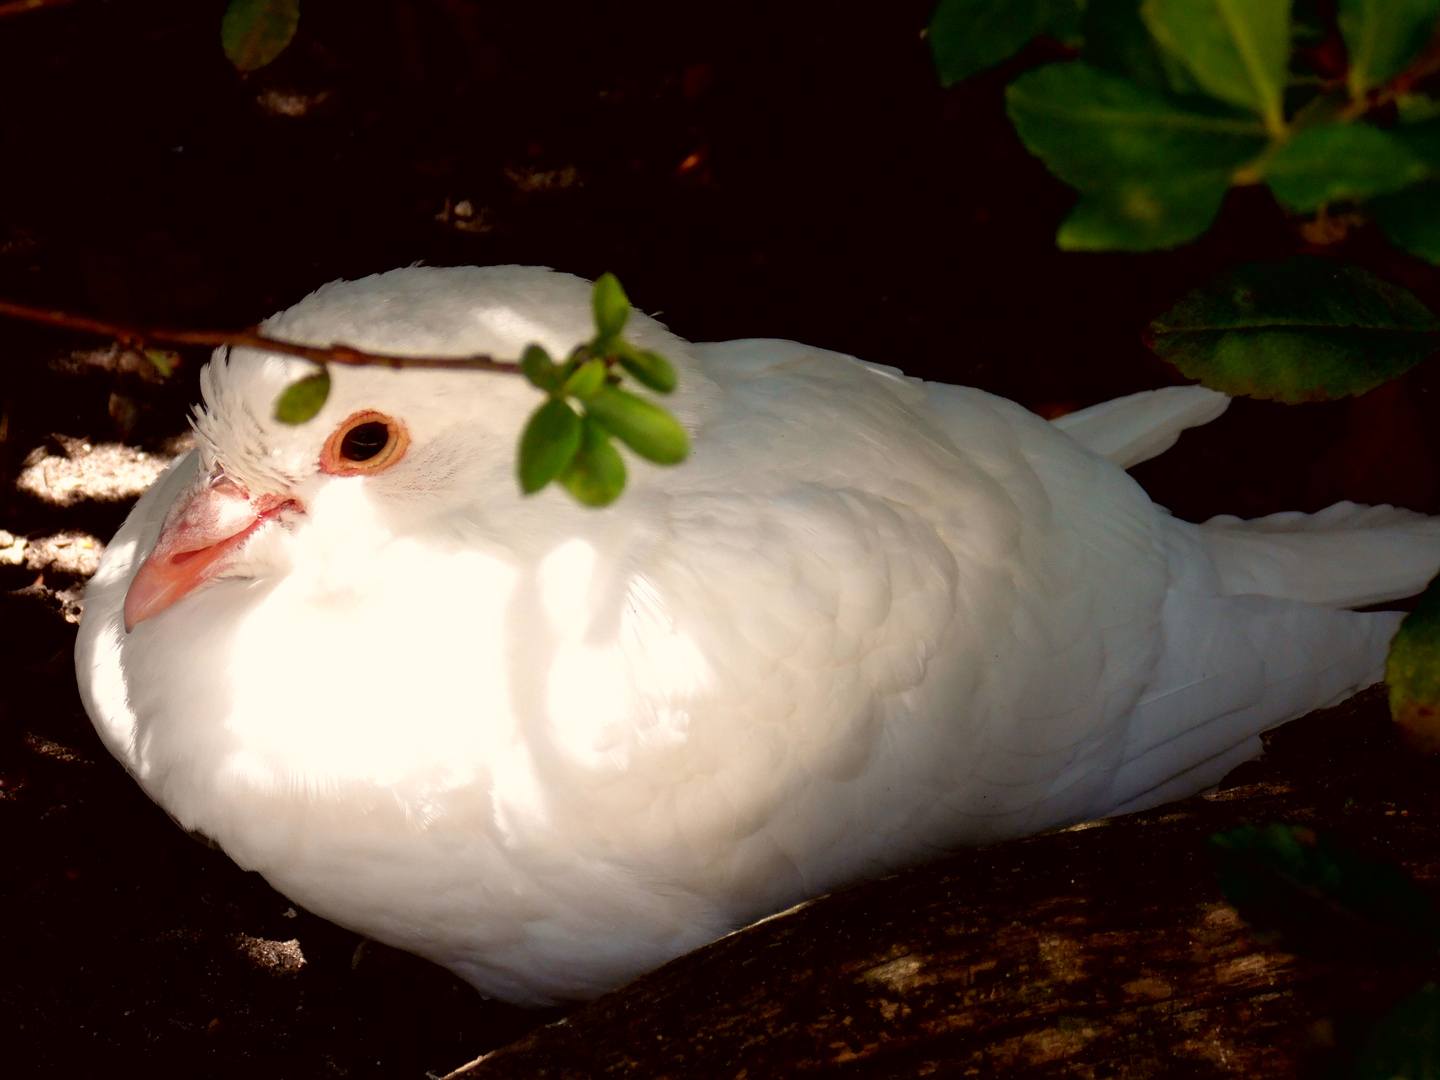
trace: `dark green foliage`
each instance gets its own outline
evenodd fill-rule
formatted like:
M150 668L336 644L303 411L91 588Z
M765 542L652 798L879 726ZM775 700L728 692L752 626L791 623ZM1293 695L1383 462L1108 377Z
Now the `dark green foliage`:
M1263 167L1263 174L1281 204L1298 211L1315 211L1327 203L1342 199L1363 200L1400 191L1432 175L1429 166L1401 139L1384 130L1365 124L1333 124L1305 129L1286 142Z
M1428 585L1416 608L1407 615L1393 639L1386 672L1391 712L1413 742L1428 750L1440 748L1440 575Z
M943 84L950 86L1007 59L1037 35L1046 34L1067 41L1076 37L1084 4L1081 0L940 0L926 32L937 72Z
M1303 4L1297 14L1290 0L1089 0L1075 29L1080 58L1022 74L1009 87L1009 112L1022 139L1056 176L1080 192L1077 205L1057 233L1057 244L1066 250L1154 250L1189 242L1209 228L1231 186L1268 183L1283 206L1298 213L1323 212L1331 203L1367 203L1388 236L1420 257L1440 262L1439 206L1428 183L1440 175L1440 103L1404 81L1430 61L1424 47L1440 20L1440 0L1340 0L1337 10ZM1016 51L1026 33L1070 34L1070 6L988 0L943 0L929 28L938 74L947 85ZM1338 26L1352 61L1345 81L1306 65ZM1378 108L1394 96L1403 123L1393 128Z
M290 43L297 31L299 18L299 0L230 0L221 23L221 40L225 55L236 69L242 72L250 72L266 66L278 57Z
M1217 875L1227 899L1258 935L1290 951L1327 960L1339 955L1369 957L1378 962L1413 959L1416 954L1433 954L1440 945L1440 916L1431 897L1396 867L1329 839L1304 825L1274 823L1264 826L1247 825L1209 838Z
M1070 220L1060 227L1060 247L1085 250L1142 250L1180 245L1204 232L1220 208L1234 168L1258 153L1266 141L1263 127L1253 120L1231 115L1195 112L1179 106L1169 97L1084 62L1049 65L1021 76L1007 90L1009 113L1023 142L1056 176L1080 190L1083 196Z
M1259 115L1273 134L1285 126L1282 107L1290 52L1290 0L1149 0L1143 0L1141 14L1153 37L1167 53L1181 61L1199 86L1216 99Z
M1351 94L1358 97L1373 87L1385 83L1409 66L1418 56L1430 38L1436 21L1440 16L1440 0L1337 0L1337 21L1347 47L1349 66L1348 82Z
M1354 1056L1349 1073L1352 1080L1440 1080L1440 989L1433 983L1429 983L1402 1001L1386 1017L1367 1032Z
M1440 319L1408 292L1361 269L1322 258L1300 257L1241 266L1205 287L1194 291L1150 324L1152 348L1188 376L1230 394L1299 402L1363 393L1406 371L1440 345Z

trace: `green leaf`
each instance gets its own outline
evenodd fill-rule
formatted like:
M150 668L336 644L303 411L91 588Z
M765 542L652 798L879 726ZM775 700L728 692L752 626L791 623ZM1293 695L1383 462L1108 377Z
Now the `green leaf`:
M565 395L577 397L583 400L590 398L604 383L609 369L604 361L599 359L589 359L582 364L567 378L561 391Z
M1344 1074L1354 1080L1440 1080L1440 989L1432 982L1402 1000L1385 1018L1370 1027L1354 1053L1350 1067Z
M1386 673L1392 717L1400 724L1411 741L1428 751L1440 749L1440 575L1428 585L1417 606L1405 618L1391 643Z
M1405 93L1394 99L1400 124L1405 125L1440 119L1440 102L1423 93Z
M656 353L638 349L625 343L621 343L620 354L620 363L624 370L648 388L663 394L671 393L676 387L678 380L674 368L666 358Z
M537 344L531 344L526 347L521 356L521 370L531 384L548 393L558 390L561 382L559 370L545 349Z
M1368 206L1378 225L1395 245L1440 267L1440 181L1414 187L1398 194L1373 200Z
M330 389L330 379L327 368L321 366L318 372L290 385L282 393L276 401L274 413L276 419L286 424L300 424L312 419L326 403Z
M1296 211L1312 211L1336 199L1364 199L1401 190L1427 177L1431 170L1402 140L1388 132L1364 123L1323 125L1302 130L1282 146L1263 166L1263 174L1280 203Z
M1363 393L1404 372L1440 345L1440 319L1409 292L1359 268L1322 258L1301 256L1272 262L1242 265L1183 299L1149 325L1150 346L1187 376L1229 394L1301 402Z
M518 476L524 494L532 494L542 489L571 463L581 443L581 419L565 400L551 398L533 413L522 434L519 451Z
M593 418L585 417L579 448L569 465L559 476L559 481L577 500L586 505L600 507L613 502L623 491L626 480L625 464L605 431Z
M611 385L606 385L586 402L586 413L641 456L657 464L674 464L684 460L689 454L689 441L685 430L673 416L663 408Z
M1068 42L1077 35L1084 0L940 0L925 33L942 86L949 87L1012 56L1037 35L1048 34Z
M607 338L618 336L622 331L630 313L630 303L616 276L607 272L595 282L592 294L592 304L598 338Z
M1230 185L1229 173L1209 172L1170 181L1150 179L1123 181L1103 191L1083 193L1056 235L1057 245L1065 251L1140 251L1174 247L1201 236L1217 215Z
M236 69L242 72L254 71L267 65L277 58L291 42L297 30L299 17L299 0L230 0L221 23L221 37L224 54Z
M1385 83L1410 65L1426 46L1440 16L1440 0L1337 0L1337 21L1346 44L1349 64L1348 81L1351 96L1360 97L1373 87Z
M1257 935L1291 951L1322 959L1362 955L1375 959L1414 958L1416 953L1433 954L1440 943L1440 916L1431 897L1398 868L1334 841L1303 825L1272 823L1265 826L1247 825L1210 837L1209 845L1216 862L1217 879L1227 898Z
M1405 145L1411 152L1426 162L1432 170L1440 172L1440 118L1421 122L1407 123L1390 130L1390 134Z
M1081 59L1087 63L1125 77L1137 85L1154 91L1187 94L1198 92L1198 88L1182 64L1159 48L1140 17L1138 0L1090 0L1086 7L1081 29L1084 42Z
M1008 111L1024 144L1060 179L1083 191L1103 190L1119 182L1143 178L1169 181L1183 174L1226 173L1257 154L1267 141L1262 126L1251 120L1184 110L1159 93L1144 89L1123 78L1081 62L1051 64L1018 77L1007 90Z
M179 365L180 359L179 354L173 351L155 348L147 348L143 350L143 355L156 371L162 379L170 377Z
M1202 88L1215 98L1259 114L1273 135L1284 131L1283 99L1290 55L1290 0L1144 0L1141 10L1147 26L1160 45L1183 62Z

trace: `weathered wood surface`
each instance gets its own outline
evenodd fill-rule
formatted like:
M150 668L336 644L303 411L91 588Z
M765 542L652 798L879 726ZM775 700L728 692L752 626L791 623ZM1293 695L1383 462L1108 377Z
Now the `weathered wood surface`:
M1427 885L1440 873L1439 768L1400 745L1376 690L1294 723L1271 736L1265 761L1241 767L1222 792L1121 819L958 854L936 864L822 898L713 943L452 1074L455 1080L516 1078L829 1076L891 1078L930 1076L1275 1077L1295 1075L1308 1060L1330 1053L1334 1019L1356 1009L1376 1012L1417 982L1424 970L1383 970L1355 961L1296 958L1257 942L1222 899L1204 841L1212 833L1248 821L1288 820L1309 823L1400 864Z

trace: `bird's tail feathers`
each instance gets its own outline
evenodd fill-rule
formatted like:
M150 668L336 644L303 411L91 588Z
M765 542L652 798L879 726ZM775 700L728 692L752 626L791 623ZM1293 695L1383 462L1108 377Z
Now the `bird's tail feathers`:
M1389 642L1404 613L1395 612L1359 613L1258 596L1202 597L1175 590L1168 596L1163 614L1164 651L1146 692L1132 713L1125 750L1111 790L1112 813L1143 809L1214 786L1235 765L1261 753L1259 733L1320 707L1332 704L1381 679Z
M1287 512L1250 520L1227 516L1213 518L1201 525L1201 535L1219 573L1221 593L1228 596L1257 595L1336 607L1356 607L1399 599L1420 593L1440 565L1440 519L1387 505L1368 506L1342 501L1315 514Z

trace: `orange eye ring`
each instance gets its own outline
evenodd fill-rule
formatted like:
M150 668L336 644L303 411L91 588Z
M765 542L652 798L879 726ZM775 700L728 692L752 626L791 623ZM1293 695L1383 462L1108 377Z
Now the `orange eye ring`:
M327 474L345 476L374 474L389 468L403 458L409 443L408 431L399 420L374 410L363 410L353 414L340 424L327 440L321 452L320 469Z

